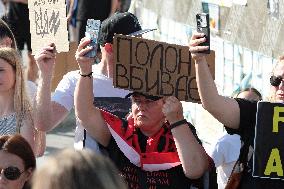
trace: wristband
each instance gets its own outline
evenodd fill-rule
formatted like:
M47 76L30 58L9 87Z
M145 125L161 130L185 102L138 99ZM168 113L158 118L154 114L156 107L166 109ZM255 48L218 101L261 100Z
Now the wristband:
M90 72L89 74L81 74L79 71L80 76L84 77L88 77L91 78L92 77L92 73L94 72Z
M169 129L171 130L176 127L180 126L184 124L188 124L188 123L186 119L185 119L178 121L172 124L170 124Z

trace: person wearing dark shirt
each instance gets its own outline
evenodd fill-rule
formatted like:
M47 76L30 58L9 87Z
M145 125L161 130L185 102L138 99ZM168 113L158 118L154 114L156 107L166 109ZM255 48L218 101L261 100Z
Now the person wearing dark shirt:
M108 18L109 16L118 11L119 12L127 12L130 5L130 0L79 0L78 2L77 14L76 19L77 23L76 27L78 27L78 38L77 38L79 42L85 35L87 19L91 19L100 20L101 22Z
M203 46L199 45L206 40L203 34L199 33L194 33L190 41L189 47L192 57L195 61L196 72L196 76L199 94L204 108L223 124L226 125L226 129L229 134L239 134L244 143L252 147L254 146L256 120L257 116L257 106L259 102L242 99L225 97L218 94L217 88L211 75L205 58L205 54L199 52L208 49L208 46ZM247 156L250 160L245 165L242 178L240 182L240 189L260 188L264 189L277 188L284 188L284 181L279 179L271 179L255 177L252 176L253 160L252 155L253 149L249 149L247 152ZM277 84L271 79L271 102L275 102L284 103L284 85L283 81L284 73L284 59L280 59L273 71L273 76L279 78Z

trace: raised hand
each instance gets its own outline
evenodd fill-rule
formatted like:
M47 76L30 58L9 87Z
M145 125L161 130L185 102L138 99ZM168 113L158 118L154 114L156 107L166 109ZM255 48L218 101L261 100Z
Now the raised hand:
M35 55L35 59L39 69L40 73L40 77L48 77L51 79L55 63L56 52L56 48L54 43L52 43L47 46L43 48L42 49L39 53Z
M206 40L205 35L202 33L194 33L191 38L190 42L189 43L189 49L191 53L193 59L196 60L197 60L204 57L207 54L202 53L198 53L198 52L203 51L209 49L209 47L207 46L199 46L199 44L205 42Z
M170 124L181 120L184 119L183 115L183 111L182 104L176 97L172 96L168 97L164 97L164 104L162 110L166 118L166 120L168 120Z
M82 38L76 52L75 57L80 69L80 73L83 74L89 74L92 70L92 64L95 60L95 58L90 58L85 56L87 53L93 49L91 46L87 46L91 41L90 39L85 37L86 38Z

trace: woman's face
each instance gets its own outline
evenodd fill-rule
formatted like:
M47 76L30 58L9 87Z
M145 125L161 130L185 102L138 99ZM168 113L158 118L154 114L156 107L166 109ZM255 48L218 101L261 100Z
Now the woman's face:
M162 111L163 103L162 99L154 101L149 99L147 99L143 96L142 95L140 96L133 96L132 99L132 115L134 119L135 126L139 127L143 133L143 131L144 131L150 134L154 134L160 129L161 125L164 121L164 115Z
M14 87L15 81L15 72L13 68L9 63L4 60L0 58L0 93L2 92L6 92L10 90Z
M0 168L1 172L0 177L0 189L22 189L25 183L31 176L31 167L29 170L25 170L25 168L24 163L22 159L16 155L4 151L0 151ZM9 166L10 171L6 171L7 173L11 173L8 175L15 175L15 171L11 171L11 170L15 170L17 167L21 174L17 179L13 180L6 178L5 174L4 173L5 168L8 168Z
M274 96L275 101L278 102L283 103L284 101L284 79L283 79L279 86L271 86L271 90ZM282 76L280 77L284 78L284 61L283 61L277 65L274 70L275 70L273 74L275 76Z

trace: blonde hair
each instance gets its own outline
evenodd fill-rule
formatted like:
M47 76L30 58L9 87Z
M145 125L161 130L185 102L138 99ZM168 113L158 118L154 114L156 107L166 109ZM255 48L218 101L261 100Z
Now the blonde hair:
M279 57L277 62L275 66L273 67L271 75L274 75L275 71L279 65L284 65L284 55ZM269 93L268 101L273 102L275 102L275 91L274 93L271 89L270 91L270 95Z
M7 47L2 47L4 48L0 48L0 58L4 60L12 66L15 72L15 76L14 95L14 109L16 114L17 132L19 133L24 120L28 120L29 118L32 122L31 107L26 91L25 82L25 80L20 56L19 54L15 49Z
M46 161L35 173L32 182L32 188L35 189L47 188L50 189L93 189L93 188L100 189L128 189L124 181L119 175L119 173L112 162L107 157L97 154L92 151L86 150L80 150L76 151L73 149L66 149L53 156L49 157Z

